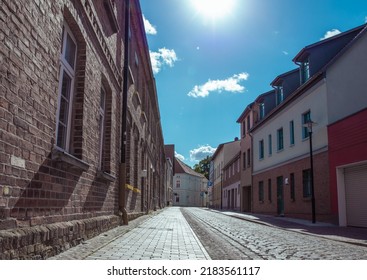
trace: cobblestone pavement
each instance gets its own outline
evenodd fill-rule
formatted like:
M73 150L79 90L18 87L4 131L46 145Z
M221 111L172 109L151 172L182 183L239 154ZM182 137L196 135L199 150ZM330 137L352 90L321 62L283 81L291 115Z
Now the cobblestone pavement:
M367 247L334 240L317 235L306 234L299 232L272 225L271 226L230 216L228 214L197 208L182 208L183 213L206 248L212 259L262 259L266 260L279 259L339 260L362 259L367 260Z
M180 208L172 207L160 211L150 216L144 216L133 221L127 226L122 226L107 232L73 248L49 259L62 259L60 260L73 259L102 260L151 260L157 259L172 260L199 260L210 259L208 254L198 239L181 213Z

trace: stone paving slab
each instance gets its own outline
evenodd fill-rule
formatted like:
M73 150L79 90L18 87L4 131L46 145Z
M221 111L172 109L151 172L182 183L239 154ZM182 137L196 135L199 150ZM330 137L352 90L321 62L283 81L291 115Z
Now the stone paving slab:
M179 208L173 207L169 207L149 216L144 216L133 221L127 226L121 226L98 236L61 254L50 259L68 259L107 260L201 260L210 259L208 254L183 216Z

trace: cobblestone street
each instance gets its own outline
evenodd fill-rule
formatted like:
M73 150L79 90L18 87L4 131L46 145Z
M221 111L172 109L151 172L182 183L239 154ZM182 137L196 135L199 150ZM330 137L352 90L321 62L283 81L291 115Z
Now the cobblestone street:
M208 259L239 260L243 259L252 260L284 260L288 259L297 260L307 259L312 260L322 259L327 260L340 260L367 259L367 248L363 240L347 238L336 240L337 236L331 239L321 235L312 235L289 229L259 223L234 217L235 213L223 213L201 208L185 208L171 207L137 219L130 222L128 226L120 226L51 258L64 260L68 259L109 260L185 260ZM330 229L336 232L339 227L329 225ZM360 229L360 233L364 235L364 229ZM319 228L325 225L319 224ZM355 244L350 244L353 240Z
M193 228L208 251L212 259L243 259L266 260L300 260L304 259L313 260L340 260L367 259L367 249L362 242L358 245L351 244L354 239L341 239L337 242L338 235L330 239L321 234L317 235L306 234L299 231L261 224L229 216L219 212L205 210L198 208L183 208L182 211L190 222ZM335 233L340 228L336 226L319 224L318 227L327 227L329 231L335 230ZM362 233L366 233L364 229L360 229Z

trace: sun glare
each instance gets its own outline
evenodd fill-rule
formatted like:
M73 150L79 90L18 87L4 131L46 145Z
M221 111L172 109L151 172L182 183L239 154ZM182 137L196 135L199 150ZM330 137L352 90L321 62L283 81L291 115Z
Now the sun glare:
M230 14L233 9L234 4L234 0L191 0L191 1L197 12L205 18L215 20L213 19L223 18Z

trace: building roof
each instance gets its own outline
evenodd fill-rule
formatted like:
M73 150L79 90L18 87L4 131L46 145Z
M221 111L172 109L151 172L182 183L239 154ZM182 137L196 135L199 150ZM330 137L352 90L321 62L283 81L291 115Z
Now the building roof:
M273 86L274 86L278 85L281 81L288 76L300 71L299 68L295 68L297 69L294 69L285 73L279 75L269 84Z
M321 80L324 76L325 71L340 57L361 37L367 32L367 24L358 27L340 34L305 47L301 51L301 52L292 60L296 62L303 55L305 51L309 49L323 44L339 38L347 34L351 35L354 31L356 33L355 37L344 47L328 62L317 72L307 81L299 87L287 98L281 104L277 106L259 122L252 127L251 132L255 131L260 127L269 119L273 117L276 113L280 111L296 98L302 94L313 86ZM261 94L255 101L259 101L264 94Z
M253 102L248 105L246 107L242 113L237 120L237 123L241 123L244 119L245 117L252 108L254 104L254 102Z
M299 62L303 60L308 55L308 51L313 48L326 44L326 43L334 41L342 37L350 35L353 33L356 33L356 35L362 31L362 29L366 27L367 25L367 24L365 24L360 26L359 26L350 30L343 32L339 34L326 39L320 41L309 45L304 47L293 59L293 62Z
M175 169L176 167L175 173L185 173L193 176L200 177L204 179L205 177L204 175L195 171L183 162L177 158L175 156L175 163L176 161Z

